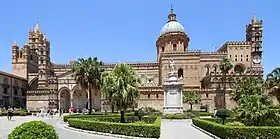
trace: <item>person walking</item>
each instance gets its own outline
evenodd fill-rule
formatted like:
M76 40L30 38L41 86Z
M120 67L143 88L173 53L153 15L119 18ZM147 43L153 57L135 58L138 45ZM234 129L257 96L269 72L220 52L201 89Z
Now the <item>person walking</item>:
M9 121L10 120L12 119L12 114L13 110L9 105L8 110L8 111L7 115L8 113L7 117Z

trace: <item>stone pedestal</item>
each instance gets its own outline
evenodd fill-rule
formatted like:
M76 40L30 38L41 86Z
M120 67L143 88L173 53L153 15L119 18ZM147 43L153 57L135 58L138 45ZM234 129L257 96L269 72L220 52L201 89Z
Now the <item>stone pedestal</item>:
M170 62L170 71L168 75L168 79L164 81L163 85L164 93L164 100L163 115L168 114L183 113L183 99L182 101L183 93L183 83L182 78L177 78L177 76L174 67L174 63Z

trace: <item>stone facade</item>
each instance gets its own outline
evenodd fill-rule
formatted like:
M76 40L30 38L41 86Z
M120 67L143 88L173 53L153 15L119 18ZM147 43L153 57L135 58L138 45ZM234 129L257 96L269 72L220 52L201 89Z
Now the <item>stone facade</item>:
M223 105L221 89L222 74L219 68L219 63L223 57L227 57L231 59L234 65L227 77L227 92L230 92L230 83L249 77L262 78L263 74L262 61L262 20L257 20L255 16L250 23L246 26L246 41L233 41L227 42L214 52L203 52L199 50L190 50L188 47L190 39L183 27L176 19L176 15L173 8L168 16L168 21L162 29L156 42L157 60L154 62L143 62L127 63L135 69L142 82L142 86L140 87L141 95L139 102L139 107L146 106L153 107L162 110L163 104L163 90L162 86L163 80L168 74L168 61L171 59L176 63L175 68L177 76L182 78L184 91L195 91L201 93L202 99L201 104L194 105L194 108L199 108L200 105L207 105L212 110ZM40 30L38 22L34 29L29 31L29 40L20 50L15 42L13 48L12 73L19 76L28 79L27 108L36 108L49 107L66 109L72 106L77 109L83 108L87 107L88 101L88 93L80 89L72 76L71 70L73 61L68 64L56 64L51 62L50 53L50 43L45 36ZM102 99L100 92L93 94L93 107L96 109L101 109L102 103ZM229 107L235 107L235 102L230 99L229 94L226 94L226 105ZM105 63L103 67L106 70L111 70L115 64ZM189 108L188 104L184 104L185 109Z
M12 74L1 71L0 72L0 108L4 108L2 107L8 108L8 106L19 108L24 108L26 105L26 99L27 83L28 83L26 79Z

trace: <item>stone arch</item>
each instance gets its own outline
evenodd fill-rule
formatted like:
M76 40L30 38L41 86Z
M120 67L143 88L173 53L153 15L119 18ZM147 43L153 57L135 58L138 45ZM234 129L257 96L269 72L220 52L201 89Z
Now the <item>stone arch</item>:
M219 65L215 64L212 66L212 70L215 74L218 73L218 66Z
M183 69L181 68L179 68L178 71L178 78L183 77L184 77Z
M59 95L59 106L61 110L62 108L62 111L67 112L68 110L71 106L71 98L70 89L66 87L61 87L63 88L60 88L58 92L60 93L58 93Z
M237 73L244 73L245 71L246 66L244 64L240 63L239 63L235 65L234 68L234 72Z
M72 99L72 107L76 110L74 111L78 111L81 112L83 108L84 109L87 109L88 107L88 101L89 95L88 91L85 90L80 87L80 85L77 85L73 87L71 91Z
M36 77L32 79L28 84L29 89L32 90L36 90L37 89L38 81L38 77Z
M207 64L204 66L205 70L205 75L209 75L210 73L211 66L208 64Z

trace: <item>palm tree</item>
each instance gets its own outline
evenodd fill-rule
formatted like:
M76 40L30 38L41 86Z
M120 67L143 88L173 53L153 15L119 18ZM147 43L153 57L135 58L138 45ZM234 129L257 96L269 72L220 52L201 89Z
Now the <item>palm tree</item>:
M240 80L235 83L232 87L232 90L231 95L234 100L237 101L242 98L248 96L248 95L261 94L264 92L264 85L263 80L255 79L257 78L249 77L251 78L247 78L244 80Z
M280 68L275 68L272 72L267 75L266 81L266 85L267 89L270 89L272 91L279 91L280 87Z
M113 75L111 71L106 71L108 72L103 72L101 76L102 81L102 85L101 89L102 95L111 106L111 112L114 113L115 98L113 97L115 96L114 93L116 92L115 85L116 87L115 82L115 80Z
M279 109L274 107L271 98L268 94L261 94L248 95L238 100L238 102L239 106L237 107L236 112L237 113L236 118L243 123L248 126L272 126L279 125L279 120L280 116Z
M183 101L184 103L188 103L190 106L191 111L192 109L193 104L197 104L201 102L201 95L200 94L196 92L191 91L189 92L185 92L183 97Z
M97 57L94 57L93 60L90 56L88 59L82 59L84 58L77 59L79 60L75 62L72 68L73 76L74 76L77 83L84 89L89 91L89 114L91 114L92 110L92 91L93 89L96 94L100 89L101 83L101 75L103 71L103 69L101 69L101 65L103 65L104 64L100 61L98 61Z
M140 92L138 88L138 87L140 84L140 80L136 74L135 70L132 69L129 65L121 63L122 64L117 64L112 71L113 72L109 75L113 76L110 78L114 81L113 86L112 88L116 91L112 95L113 98L117 107L121 110L121 122L123 123L125 122L124 117L124 113L127 108L134 106L137 102L140 96Z
M225 97L226 89L226 76L229 70L233 68L233 65L231 61L226 57L224 57L221 61L219 66L221 71L223 75L224 76L222 82L223 80L223 104L225 108L226 105Z

